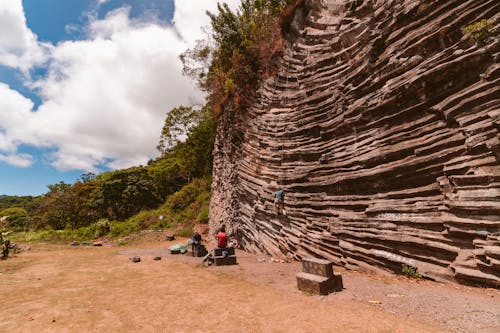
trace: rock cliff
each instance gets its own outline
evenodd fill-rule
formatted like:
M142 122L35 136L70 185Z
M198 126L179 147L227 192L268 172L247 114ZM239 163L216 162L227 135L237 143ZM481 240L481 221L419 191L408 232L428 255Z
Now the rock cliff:
M263 82L251 98L251 106L242 112L225 111L220 120L215 147L210 224L212 228L224 222L241 247L249 251L299 259L305 256L323 257L347 268L401 273L403 264L415 267L426 278L500 287L500 39L500 2L496 0L344 0L310 0L296 10L277 75ZM286 191L285 215L277 215L273 205L273 193L280 188ZM477 22L478 29L464 29Z

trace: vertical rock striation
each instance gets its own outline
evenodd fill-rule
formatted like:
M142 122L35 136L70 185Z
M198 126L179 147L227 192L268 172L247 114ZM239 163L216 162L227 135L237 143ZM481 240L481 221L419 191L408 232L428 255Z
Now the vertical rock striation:
M236 114L228 110L221 116L215 148L211 226L224 222L243 248L249 251L290 256L297 259L307 256L324 257L339 265L354 269L401 272L402 263L413 266L427 278L500 287L500 39L500 3L496 0L456 0L438 1L406 0L310 0L297 9L277 75L261 84L248 109ZM284 188L286 216L276 215L271 196L279 188ZM462 29L483 19L489 19L487 27L480 32L478 42Z

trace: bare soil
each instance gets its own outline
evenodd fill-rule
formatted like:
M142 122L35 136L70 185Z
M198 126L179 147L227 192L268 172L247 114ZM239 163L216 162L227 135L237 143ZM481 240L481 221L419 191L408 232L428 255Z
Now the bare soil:
M498 290L439 284L428 281L418 281L401 277L383 277L335 268L343 277L345 290L328 296L312 296L299 292L296 288L295 274L300 271L300 263L278 263L261 256L255 256L241 251L237 252L239 265L222 267L202 267L200 259L181 255L169 255L165 248L180 241L164 242L156 236L121 246L106 245L99 247L40 244L32 244L32 250L22 252L5 261L0 261L0 296L3 306L1 311L0 332L78 332L82 331L129 332L399 332L500 332L500 294ZM132 263L128 258L137 254L143 260L139 263ZM163 258L159 262L152 259L159 255Z

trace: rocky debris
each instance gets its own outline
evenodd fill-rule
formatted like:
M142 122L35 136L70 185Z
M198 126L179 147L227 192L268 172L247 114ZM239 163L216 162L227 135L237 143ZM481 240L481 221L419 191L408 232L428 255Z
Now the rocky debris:
M278 259L274 258L270 257L272 258L259 258L255 259L259 262L263 262L262 263L266 262L273 263L285 263L289 261L287 261L282 259Z
M93 246L98 247L103 246L103 242L101 241L94 241L92 244Z
M14 244L14 249L20 251L27 251L31 250L31 246L27 245L19 244Z
M74 241L70 243L70 246L78 246L81 244L79 243L80 242Z
M166 235L166 239L167 241L171 241L175 240L175 234L168 234Z
M158 261L162 259L161 256L157 256L152 260L157 261Z
M184 254L188 251L188 247L190 247L190 246L189 242L188 244L176 244L169 247L168 250L170 254Z
M500 287L500 65L500 16L500 2L493 0L402 1L368 0L352 1L312 0L305 3L306 8L297 11L277 74L263 82L245 112L232 112L228 109L220 116L215 144L210 223L212 231L223 221L230 236L248 251L279 257L289 256L297 260L311 255L324 258L350 269L401 272L403 264L417 268L424 278ZM482 41L476 40L463 28L487 18L492 24L491 35ZM276 215L272 203L272 194L282 187L286 193L285 206L286 216Z
M133 263L137 263L141 261L141 258L139 256L135 256L130 258L129 258Z

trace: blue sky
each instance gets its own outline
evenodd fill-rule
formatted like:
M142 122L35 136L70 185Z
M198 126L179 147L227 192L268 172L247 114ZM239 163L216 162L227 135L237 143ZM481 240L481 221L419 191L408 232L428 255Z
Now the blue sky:
M165 114L175 106L201 103L203 95L188 78L182 76L179 54L194 44L196 40L205 37L200 27L209 24L204 11L215 9L216 0L0 0L0 195L38 195L47 192L47 185L63 181L71 184L85 172L97 172L143 164L157 156L156 146ZM228 4L234 8L239 0L229 0Z

